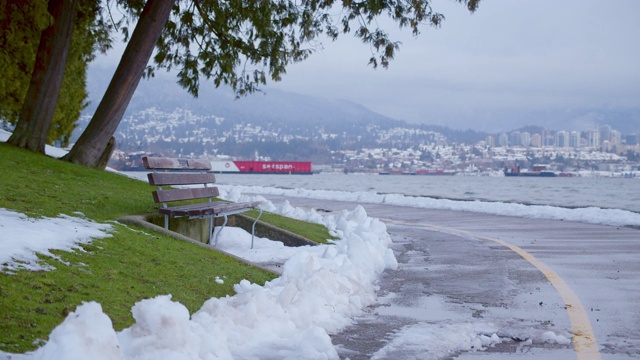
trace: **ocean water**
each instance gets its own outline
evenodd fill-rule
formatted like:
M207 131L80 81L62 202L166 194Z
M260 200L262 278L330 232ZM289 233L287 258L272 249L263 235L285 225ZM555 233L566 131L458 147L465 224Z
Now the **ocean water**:
M607 209L619 209L640 213L640 178L585 178L579 177L563 178L559 177L553 178L450 176L424 176L392 175L387 176L373 175L330 173L321 173L312 175L268 175L216 174L217 180L220 184L231 185L260 186L290 189L362 191L380 194L398 194L421 197L457 200L479 200L493 202L547 205L568 208L597 207Z

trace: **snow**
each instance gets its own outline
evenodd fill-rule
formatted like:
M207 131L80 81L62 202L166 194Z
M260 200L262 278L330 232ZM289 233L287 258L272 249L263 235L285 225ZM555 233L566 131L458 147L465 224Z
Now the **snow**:
M56 327L50 335L48 343L37 351L34 356L24 356L26 358L81 360L89 358L99 360L122 359L122 353L118 343L117 335L112 326L110 318L102 312L101 306L95 302L90 302L78 307L75 311L70 313L60 326Z
M55 147L49 145L45 145L45 153L50 156L52 157L59 158L65 155L69 151L67 150ZM7 141L11 134L11 133L4 130L0 129L0 141L3 142Z
M447 358L460 352L472 352L483 351L502 343L514 342L511 337L501 337L496 334L502 330L494 324L480 321L473 323L453 323L449 320L443 320L436 322L421 322L406 326L393 335L390 341L373 355L372 359L416 358L430 358L434 359ZM569 345L572 341L565 336L557 334L552 331L547 331L539 334L531 331L532 337L520 342L517 347L531 346L534 344L547 343L565 345Z
M55 218L30 218L22 214L5 209L0 208L0 270L10 272L22 268L34 271L49 269L49 265L39 262L36 253L56 258L49 250L64 250L81 249L78 244L87 243L92 238L102 238L112 236L105 232L112 229L110 225L96 223L84 218L67 216L62 214Z
M5 142L6 142L11 134L11 133L6 131L2 129L0 129L0 141Z
M482 201L465 201L411 196L400 194L381 194L371 191L356 191L352 192L331 190L285 189L280 188L256 186L240 186L218 185L219 189L228 192L230 197L234 199L233 193L246 193L317 199L404 206L420 208L475 212L489 214L530 218L572 221L613 226L640 226L640 213L617 209L611 209L596 207L568 208L546 205L529 205L517 203Z
M436 359L462 351L479 351L503 342L495 333L499 330L495 325L479 322L474 324L420 323L405 327L387 344L373 355L372 359L379 359L400 358L394 353L398 349L402 350L404 357L407 351L412 350L423 358L431 358Z

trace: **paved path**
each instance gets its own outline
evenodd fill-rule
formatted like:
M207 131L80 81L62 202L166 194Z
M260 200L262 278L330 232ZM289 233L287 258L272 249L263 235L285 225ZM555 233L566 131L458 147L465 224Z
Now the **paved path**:
M375 355L387 359L473 358L494 359L510 359L516 357L550 359L640 359L640 230L551 220L541 220L374 204L362 204L370 216L379 218L386 222L394 243L393 248L400 265L397 271L387 271L381 276L379 293L381 304L372 308L352 326L332 337L343 358L368 359ZM436 345L450 330L472 325L477 327L489 323L499 327L497 334L508 341L479 352L461 351L447 354L439 353ZM287 198L292 205L333 211L354 208L354 203L298 198ZM422 325L422 334L432 332L436 338L422 343L405 342L392 348L398 332ZM571 345L560 340L542 341L549 332L572 339ZM266 196L277 202L281 197Z

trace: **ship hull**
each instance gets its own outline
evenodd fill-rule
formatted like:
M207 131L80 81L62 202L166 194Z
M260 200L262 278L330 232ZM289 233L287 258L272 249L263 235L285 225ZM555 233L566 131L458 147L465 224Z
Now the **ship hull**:
M558 177L556 176L558 175L553 172L506 172L503 174L507 177Z
M312 174L312 167L311 162L287 161L212 161L212 172L228 174L287 174L308 175Z

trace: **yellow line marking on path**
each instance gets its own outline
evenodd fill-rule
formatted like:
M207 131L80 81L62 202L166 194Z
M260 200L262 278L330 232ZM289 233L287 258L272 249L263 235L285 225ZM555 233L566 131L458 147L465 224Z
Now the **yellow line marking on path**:
M601 360L601 355L599 352L597 342L587 313L578 297L570 287L555 271L532 255L521 248L499 239L476 235L464 230L430 224L410 223L386 218L379 220L396 224L408 226L426 227L434 229L445 230L450 232L466 234L481 239L493 241L510 249L518 254L542 272L559 294L564 302L572 327L574 349L579 360Z

